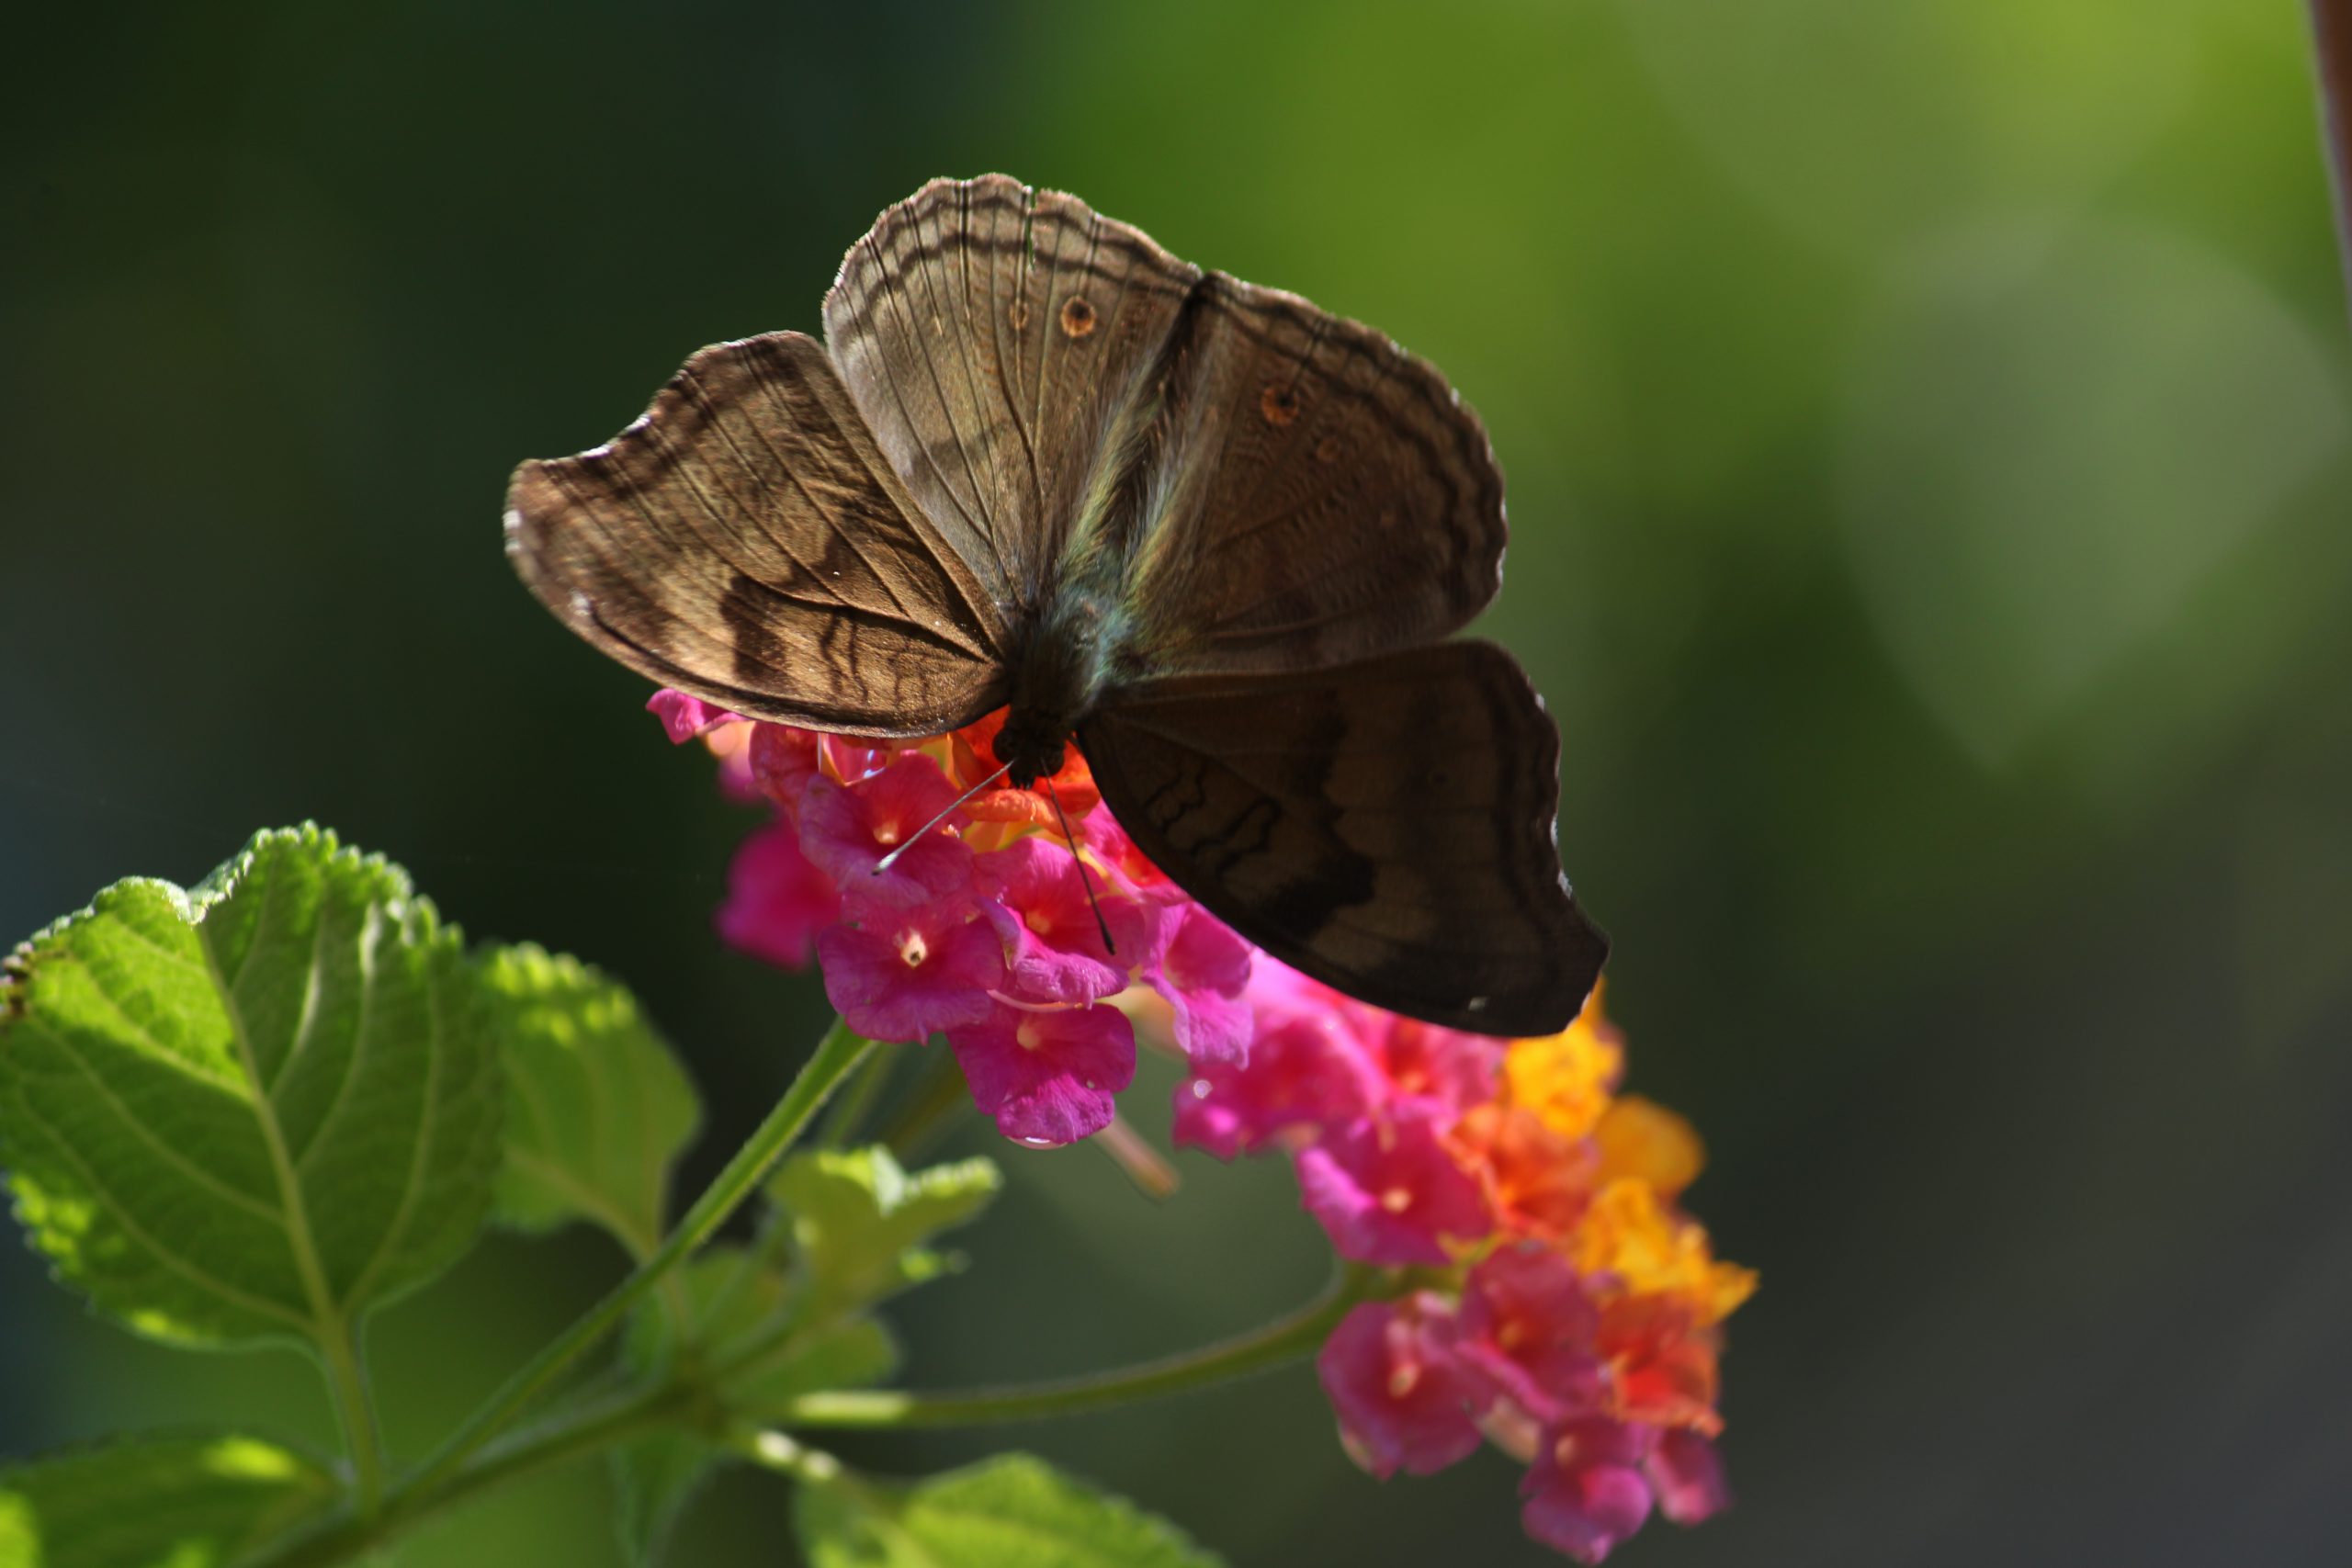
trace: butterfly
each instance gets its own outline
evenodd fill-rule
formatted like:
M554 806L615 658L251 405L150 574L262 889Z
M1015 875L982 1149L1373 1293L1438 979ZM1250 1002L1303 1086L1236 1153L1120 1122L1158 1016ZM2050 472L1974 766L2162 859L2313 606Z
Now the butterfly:
M512 478L505 520L509 555L534 595L588 642L646 676L752 718L873 738L934 736L1010 705L995 747L1016 787L1056 772L1074 741L1114 818L1151 863L1246 939L1303 973L1386 1010L1494 1035L1555 1032L1575 1017L1608 952L1561 873L1555 840L1559 736L1512 656L1487 641L1447 640L1497 594L1506 534L1502 479L1482 424L1438 371L1378 333L1291 295L1198 268L1073 197L995 176L933 183L885 213L847 254L821 308L825 340L782 331L701 349L619 436L571 457L525 462Z

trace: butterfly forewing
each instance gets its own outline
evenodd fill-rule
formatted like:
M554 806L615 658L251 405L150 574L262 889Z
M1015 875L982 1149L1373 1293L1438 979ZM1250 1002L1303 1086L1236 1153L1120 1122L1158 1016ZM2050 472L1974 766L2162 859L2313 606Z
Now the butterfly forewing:
M588 640L640 673L751 716L868 735L927 735L967 723L1002 703L1001 618L978 577L907 496L854 410L821 347L803 334L785 333L715 346L694 355L642 417L607 445L574 457L524 464L513 479L508 503L509 552L533 593Z
M1239 933L1293 966L1374 1004L1418 1018L1490 1034L1533 1035L1563 1029L1579 1008L1606 955L1607 942L1581 913L1559 872L1554 846L1558 734L1514 660L1489 643L1467 641L1417 649L1317 673L1173 678L1125 693L1081 728L1080 742L1106 804L1143 852Z
M972 181L937 181L885 213L846 257L823 308L829 347L856 403L906 487L973 565L1020 605L1035 606L1048 592L1063 545L1102 467L1120 460L1119 412L1136 406L1198 272L1130 226L1102 218L1076 198L990 175Z
M1172 367L1162 480L1144 518L1127 596L1141 667L1159 671L1283 670L1332 665L1432 640L1463 626L1496 595L1505 539L1502 479L1482 425L1437 371L1380 333L1287 294L1213 274L1191 315L1183 354Z

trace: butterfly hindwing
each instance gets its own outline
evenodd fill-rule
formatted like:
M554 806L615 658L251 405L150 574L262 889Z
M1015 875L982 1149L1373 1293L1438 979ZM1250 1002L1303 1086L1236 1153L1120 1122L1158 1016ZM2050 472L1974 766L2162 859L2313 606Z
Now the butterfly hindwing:
M970 563L1017 604L1035 607L1045 596L1091 484L1125 458L1118 413L1136 407L1198 272L1131 226L1102 218L1077 198L993 175L967 181L937 180L887 211L846 256L823 308L828 344L847 387L902 482Z
M1274 676L1200 676L1157 681L1123 694L1080 729L1080 741L1112 814L1150 860L1244 937L1294 967L1382 1008L1478 1032L1529 1036L1563 1029L1580 1007L1608 950L1560 877L1554 840L1558 734L1515 661L1491 643L1461 641L1416 649L1329 671Z
M802 333L782 333L707 348L692 357L641 418L605 446L567 458L525 463L514 474L508 499L508 550L533 593L584 638L639 672L750 716L865 735L922 736L968 723L1004 701L1001 647L1006 629L990 594L908 497L861 423L822 348Z

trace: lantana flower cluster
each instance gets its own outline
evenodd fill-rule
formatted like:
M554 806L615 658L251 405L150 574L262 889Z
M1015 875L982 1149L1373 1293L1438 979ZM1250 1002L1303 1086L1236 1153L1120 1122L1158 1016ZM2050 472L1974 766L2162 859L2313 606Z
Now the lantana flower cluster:
M1597 1562L1656 1511L1689 1525L1728 1502L1714 1439L1722 1322L1755 1288L1753 1272L1714 1259L1706 1233L1678 1204L1703 1161L1699 1139L1679 1115L1638 1096L1616 1094L1624 1054L1596 995L1559 1035L1509 1042L1440 1028L1366 1007L1262 957L1247 996L1256 1019L1250 1052L1239 1060L1199 1064L1177 1091L1176 1140L1224 1157L1265 1149L1290 1154L1306 1204L1344 1258L1401 1271L1401 1293L1354 1306L1326 1343L1317 1366L1351 1455L1374 1476L1435 1473L1491 1442L1524 1463L1522 1522L1532 1536L1585 1562Z
M1703 1161L1697 1135L1675 1112L1619 1089L1624 1054L1596 995L1564 1033L1512 1042L1437 1027L1364 1006L1257 953L1150 865L1111 819L1077 750L1035 788L986 787L953 805L996 772L1001 713L952 734L915 742L872 742L743 719L673 691L650 704L677 742L700 736L721 761L723 787L775 813L739 850L717 926L729 944L787 968L819 960L829 998L852 1027L873 1039L915 1043L944 1034L980 1107L1007 1136L1036 1147L1064 1145L1104 1129L1136 1069L1135 1016L1156 1017L1190 1069L1176 1089L1175 1140L1222 1158L1272 1152L1291 1157L1306 1205L1343 1258L1381 1269L1394 1290L1353 1307L1324 1345L1317 1365L1349 1453L1374 1476L1435 1473L1490 1442L1524 1463L1522 1519L1531 1535L1584 1562L1597 1562L1656 1511L1688 1525L1728 1501L1714 1441L1722 1322L1755 1288L1752 1272L1714 1259L1706 1233L1679 1204Z
M1075 747L1057 773L1026 789L984 787L958 807L957 798L1000 771L993 746L1002 712L947 735L914 742L874 742L741 718L679 692L662 691L650 705L676 741L702 736L722 761L722 785L738 797L769 801L776 817L741 847L717 924L729 944L789 967L818 958L829 998L851 1027L873 1040L915 1043L944 1034L979 1106L1007 1136L1035 1147L1063 1145L1102 1130L1136 1071L1136 1039L1129 1015L1110 999L1140 987L1165 1000L1176 1045L1198 1064L1237 1063L1248 1049L1251 1014L1242 999L1253 950L1147 863L1111 819Z

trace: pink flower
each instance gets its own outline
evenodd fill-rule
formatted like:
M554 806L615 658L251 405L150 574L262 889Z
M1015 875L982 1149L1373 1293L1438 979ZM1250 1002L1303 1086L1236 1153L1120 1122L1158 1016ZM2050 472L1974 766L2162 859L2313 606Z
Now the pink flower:
M1385 1265L1444 1264L1451 1260L1444 1241L1472 1242L1488 1234L1492 1224L1478 1183L1454 1162L1432 1117L1409 1112L1391 1117L1358 1119L1329 1133L1296 1156L1295 1168L1306 1209L1322 1224L1340 1255L1358 1261Z
M945 900L907 908L852 898L844 922L826 929L816 940L828 998L852 1028L871 1039L919 1044L935 1032L984 1020L996 1006L989 991L1003 981L1002 947L992 928L967 903Z
M1329 1012L1303 1012L1268 1023L1269 1009L1257 1010L1258 1029L1244 1061L1195 1060L1194 1074L1175 1089L1174 1141L1227 1159L1290 1132L1361 1119L1379 1104L1385 1082L1340 1020Z
M1124 1014L1110 1006L1026 1009L998 1002L983 1020L947 1030L947 1038L979 1109L993 1119L1003 1134L1034 1146L1059 1146L1092 1134L1112 1122L1115 1095L1132 1081L1136 1059L1132 1025Z
M1218 919L1198 906L1185 905L1174 917L1174 927L1152 985L1172 1004L1174 1043L1194 1062L1241 1063L1247 1056L1253 1022L1251 1011L1243 996L1250 976L1252 948Z
M1094 863L1106 868L1111 880L1131 895L1149 902L1172 905L1187 902L1187 897L1166 874L1141 854L1107 809L1092 811L1081 820L1073 810L1071 816L1080 844L1091 852Z
M1522 1524L1530 1535L1586 1564L1597 1563L1644 1523L1652 1506L1652 1493L1638 1467L1647 1456L1646 1429L1625 1426L1594 1416L1566 1423L1545 1432L1534 1464L1522 1482Z
M815 732L816 749L821 766L833 777L854 785L887 769L900 751L888 742L871 743L860 739L829 732Z
M681 691L663 687L650 699L645 707L658 717L673 744L681 744L723 723L740 722L741 716Z
M905 907L965 891L972 880L972 852L961 840L944 829L923 829L956 800L956 790L930 759L910 753L852 789L821 776L810 779L800 804L801 842L809 859L833 877L837 885L873 900ZM904 846L887 870L881 861Z
M1159 924L1156 913L1107 887L1098 887L1091 901L1079 861L1062 844L1034 834L981 859L978 874L987 896L984 910L1004 939L1012 987L1024 998L1067 1002L1089 1002L1115 994L1128 985L1130 966L1148 962ZM1102 935L1106 926L1116 949L1106 949Z
M820 736L815 732L781 725L763 723L754 726L747 751L751 779L755 789L787 813L797 814L809 781L820 774Z
M1403 1098L1432 1100L1454 1115L1494 1097L1506 1044L1503 1041L1392 1015L1385 1020L1385 1027L1372 1033L1374 1048L1396 1093Z
M1730 1497L1719 1454L1708 1438L1697 1431L1679 1427L1665 1432L1645 1464L1644 1472L1655 1493L1658 1507L1669 1520L1680 1525L1697 1524L1730 1505Z
M1400 1469L1420 1475L1433 1474L1470 1455L1482 1441L1472 1414L1480 1395L1478 1382L1453 1356L1452 1310L1441 1295L1422 1291L1400 1302L1367 1302L1353 1308L1327 1340L1317 1358L1318 1376L1340 1420L1343 1444L1360 1467L1384 1481Z
M1604 1391L1607 1372L1591 1348L1600 1319L1570 1262L1546 1247L1521 1245L1499 1247L1470 1272L1462 1296L1460 1356L1502 1395L1538 1422L1554 1423L1593 1408Z
M755 830L739 848L729 867L728 897L716 913L714 924L722 940L738 950L785 968L802 968L808 963L812 938L837 918L841 902L831 879L803 854L796 830L779 820Z

